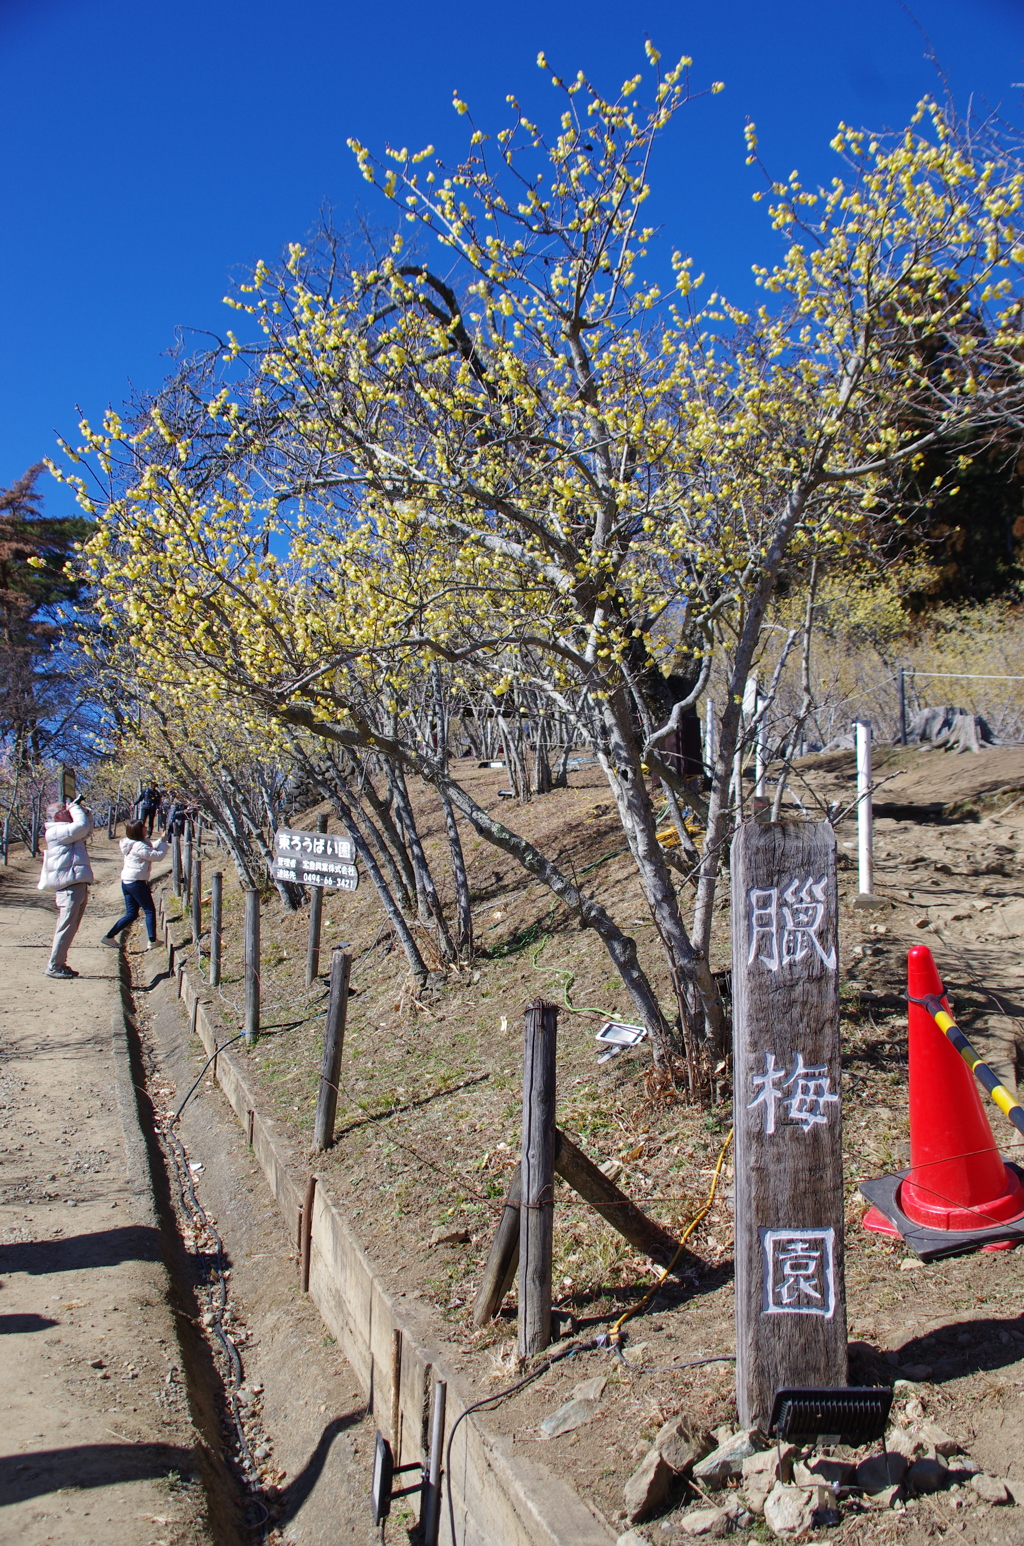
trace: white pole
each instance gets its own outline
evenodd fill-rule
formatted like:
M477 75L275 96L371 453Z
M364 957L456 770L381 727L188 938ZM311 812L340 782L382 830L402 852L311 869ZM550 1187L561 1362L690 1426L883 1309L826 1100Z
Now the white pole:
M859 891L861 896L871 896L873 888L872 864L873 822L871 798L872 774L872 730L870 722L858 721L856 727L858 822Z
M713 775L715 760L715 729L714 706L713 700L706 698L705 718L704 761L705 769L709 776Z
M761 718L756 730L755 751L755 796L761 799L765 797L766 790L767 746L767 729L766 718Z

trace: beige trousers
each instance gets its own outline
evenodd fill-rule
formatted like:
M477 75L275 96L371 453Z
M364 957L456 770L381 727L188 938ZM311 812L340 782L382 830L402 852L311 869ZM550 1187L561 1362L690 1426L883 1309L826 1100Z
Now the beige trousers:
M69 948L77 932L88 901L89 885L83 882L55 892L53 896L59 913L47 970L65 966Z

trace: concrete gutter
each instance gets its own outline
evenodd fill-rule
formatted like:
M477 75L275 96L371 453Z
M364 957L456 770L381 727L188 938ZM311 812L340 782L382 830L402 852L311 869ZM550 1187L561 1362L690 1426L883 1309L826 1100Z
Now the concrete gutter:
M418 1306L392 1296L357 1238L346 1210L331 1197L328 1184L318 1177L314 1195L311 1232L309 1292L358 1379L378 1427L392 1445L397 1465L424 1461L428 1447L428 1424L434 1380L447 1382L447 1436L458 1416L479 1397L467 1391L437 1346L428 1315ZM452 1451L451 1482L456 1536L451 1536L446 1499L441 1509L440 1546L615 1546L617 1533L597 1510L549 1468L514 1451L510 1439L487 1432L472 1415L459 1424ZM260 1111L241 1058L219 1048L212 1016L185 967L160 902L169 973L174 976L191 1024L210 1058L217 1054L211 1069L246 1132L293 1241L299 1246L303 1204L311 1171L284 1125Z

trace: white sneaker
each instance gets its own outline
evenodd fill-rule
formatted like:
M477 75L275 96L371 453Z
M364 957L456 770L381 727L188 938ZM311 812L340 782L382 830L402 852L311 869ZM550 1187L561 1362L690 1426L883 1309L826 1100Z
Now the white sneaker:
M154 942L148 942L145 947L144 953L147 953L157 948L157 942L153 941Z

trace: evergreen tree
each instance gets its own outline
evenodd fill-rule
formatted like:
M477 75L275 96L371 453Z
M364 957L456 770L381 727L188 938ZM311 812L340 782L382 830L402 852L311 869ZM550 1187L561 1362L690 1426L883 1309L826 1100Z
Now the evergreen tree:
M75 543L87 539L92 524L79 517L48 517L42 514L43 496L37 485L44 466L36 464L8 489L0 489L0 743L9 746L18 760L37 761L64 738L78 703L78 693L71 680L69 646L75 648L67 624L82 599L83 581L65 571Z

